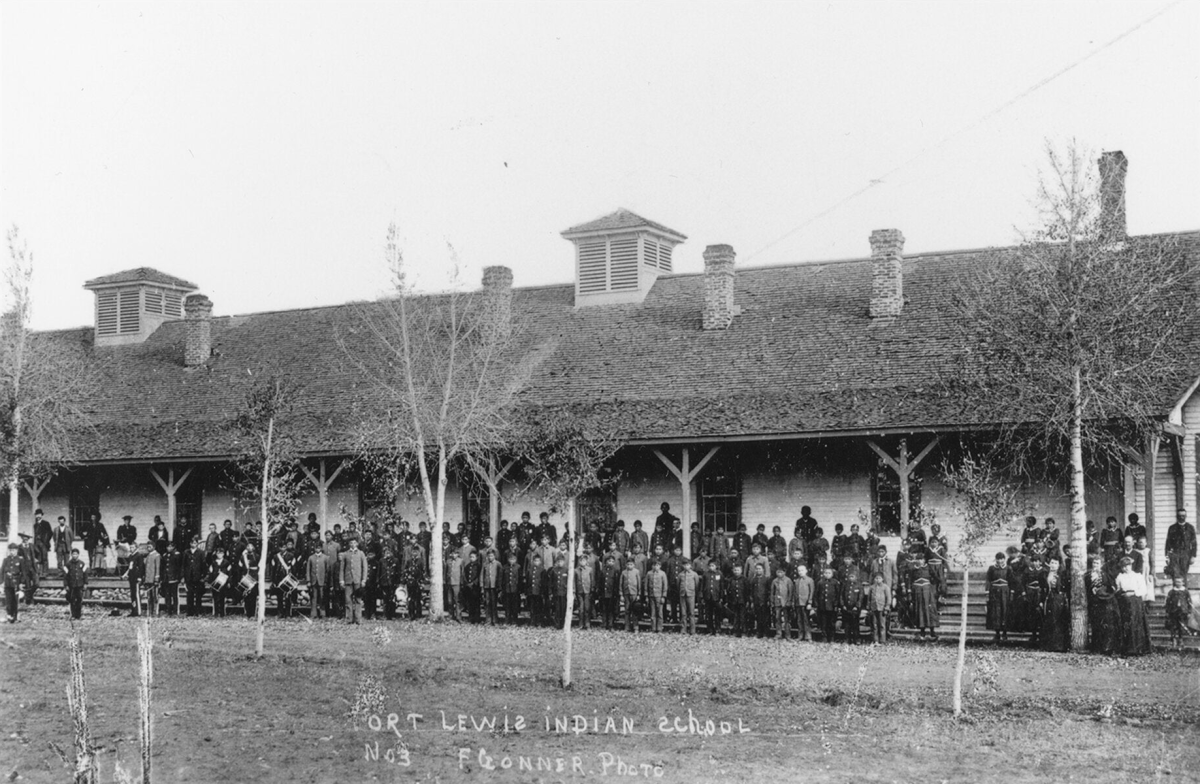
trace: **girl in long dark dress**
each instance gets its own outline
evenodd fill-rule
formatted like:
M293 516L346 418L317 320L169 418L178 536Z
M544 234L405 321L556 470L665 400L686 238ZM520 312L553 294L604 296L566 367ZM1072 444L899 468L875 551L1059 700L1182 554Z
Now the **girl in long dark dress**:
M1022 630L1030 633L1029 644L1032 648L1038 646L1042 627L1042 610L1044 598L1044 568L1040 560L1036 556L1030 560L1024 582L1023 621Z
M1127 656L1142 655L1151 651L1148 620L1143 601L1147 593L1145 582L1142 574L1132 571L1132 558L1125 557L1120 560L1121 572L1117 575L1116 582L1117 596L1121 614L1121 653Z
M1061 575L1056 561L1051 561L1050 566L1044 577L1045 599L1041 631L1041 646L1044 651L1068 651L1070 641L1069 624L1068 583Z
M1007 641L1008 625L1011 609L1009 578L1009 571L1004 553L997 553L994 564L988 568L987 579L988 600L987 605L986 628L995 632L995 642Z
M914 625L918 627L918 640L926 639L926 629L929 630L930 639L937 640L936 630L939 624L939 615L936 597L936 592L930 577L930 571L923 558L916 556L910 563Z
M1120 612L1115 587L1107 575L1101 559L1097 558L1095 568L1086 575L1089 599L1090 650L1096 653L1111 655L1116 654L1120 647Z

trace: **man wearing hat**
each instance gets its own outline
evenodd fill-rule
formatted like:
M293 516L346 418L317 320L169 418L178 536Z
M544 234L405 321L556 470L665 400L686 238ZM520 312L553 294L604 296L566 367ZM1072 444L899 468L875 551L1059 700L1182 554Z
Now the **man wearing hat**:
M19 546L15 543L9 543L7 549L8 554L0 565L0 577L3 581L4 586L7 617L9 623L16 623L18 616L19 598L22 587L28 588L32 581L33 569L31 564L21 553Z
M49 521L43 518L43 509L35 509L35 518L33 527L34 543L34 550L36 562L37 576L45 576L48 571L48 554L52 546L53 528Z
M82 612L82 603L84 591L87 584L87 567L81 559L79 548L72 548L71 559L67 562L64 582L72 620L81 620Z
M57 568L64 574L74 540L74 533L66 522L66 518L60 515L57 519L58 526L53 533L53 542L56 555Z
M18 551L24 562L29 568L28 579L24 581L25 604L32 605L35 592L39 586L36 566L36 547L31 541L31 535L24 533L20 533L21 542L18 547Z
M367 562L365 554L359 550L357 537L348 537L348 550L340 554L340 562L345 603L348 610L348 622L352 624L360 624L362 615L362 603L361 592L367 576Z
M137 539L137 529L132 522L133 516L127 514L122 517L123 523L118 527L117 534L117 544L133 545Z
M117 573L124 574L128 567L128 563L134 552L137 535L136 528L132 523L132 515L126 515L122 517L123 523L117 529Z

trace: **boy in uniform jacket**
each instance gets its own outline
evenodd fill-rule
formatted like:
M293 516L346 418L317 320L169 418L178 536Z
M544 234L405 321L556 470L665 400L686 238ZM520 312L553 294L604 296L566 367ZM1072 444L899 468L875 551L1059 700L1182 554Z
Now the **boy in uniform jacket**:
M162 557L156 547L150 549L145 558L143 584L146 588L147 598L147 611L150 616L156 616L158 612L159 585L162 580Z
M575 588L579 603L579 624L582 629L589 629L592 607L593 584L594 570L590 562L589 556L585 553L580 558L575 577Z
M786 575L785 569L781 564L776 571L776 576L771 585L771 604L778 636L781 641L788 640L791 636L790 614L794 605L793 594L793 583Z
M682 546L676 545L673 549L672 555L668 556L664 569L667 575L668 583L668 593L664 616L668 622L681 622L681 603L679 587L680 578L684 569L684 562L689 560L683 556Z
M471 623L479 623L480 619L481 586L482 566L478 558L478 553L472 550L469 554L463 573L463 597L465 608L468 612Z
M620 586L623 569L619 563L615 552L610 551L606 558L597 587L597 593L600 597L604 628L608 630L613 629L617 621L617 616L620 604Z
M866 604L871 626L873 642L881 644L887 642L887 622L892 602L891 591L884 581L882 574L874 574L873 582L866 592Z
M501 568L501 587L505 612L505 620L507 625L515 625L519 623L519 616L521 605L522 577L516 551L510 548L507 558L507 563Z
M318 548L309 555L306 568L310 602L310 615L313 620L325 616L327 601L328 559L323 548Z
M174 543L170 542L167 546L167 551L163 558L162 564L163 574L163 593L165 600L165 613L174 616L178 614L179 585L183 578L184 568L184 560L183 553L179 552Z
M860 579L858 569L853 562L849 554L843 554L843 567L839 582L841 590L839 602L841 610L844 631L849 644L855 644L859 643L860 617L864 589Z
M750 581L750 596L755 630L759 638L764 638L769 630L771 606L771 588L772 578L767 576L765 567L761 564L754 564L754 574Z
M725 591L725 580L718 566L717 559L709 560L707 571L705 571L702 589L709 634L718 635L724 614L722 605Z
M87 567L80 558L80 552L78 548L73 548L71 557L66 566L66 576L64 581L72 619L81 619L83 594L87 583Z
M553 605L553 612L552 625L556 626L565 622L571 609L567 605L567 592L569 575L565 555L559 554L556 558L555 563L548 575L549 580L548 584L552 591Z
M206 553L198 547L197 542L193 540L189 545L184 557L184 577L187 594L187 616L199 616L202 599L205 589L205 581L207 577L208 567Z
M544 587L546 581L542 563L541 556L537 554L536 549L531 551L531 556L526 576L526 593L530 608L530 618L532 626L542 626L545 620Z
M626 563L625 570L621 573L620 582L620 589L625 605L625 630L631 632L637 629L639 621L637 609L637 605L642 594L642 578L632 559Z
M660 562L656 560L652 563L651 569L646 578L645 595L649 603L651 620L651 631L658 633L662 631L663 621L663 606L668 594L668 580L666 574L662 571Z
M461 622L461 611L460 607L462 598L463 571L464 567L457 549L451 548L448 552L448 559L443 572L443 599L444 609L450 613L452 618L457 622Z
M819 622L826 642L833 643L837 618L840 607L839 602L841 587L831 568L827 567L823 571L822 576L816 584L814 595L814 603L817 609Z
M740 638L745 630L745 614L747 595L747 585L744 579L742 566L734 564L733 573L725 582L725 589L724 602L731 619L735 635Z
M480 586L482 594L484 611L489 625L496 625L498 618L497 606L498 602L498 593L500 586L500 565L496 560L496 550L488 548L485 552L485 559L480 572Z
M810 610L815 596L815 583L807 573L807 567L802 565L798 567L798 574L793 578L796 624L798 638L805 641L812 641L812 631L810 621Z
M695 635L696 625L696 600L700 592L700 586L701 580L700 575L693 571L691 563L688 559L682 559L683 570L680 574L678 582L678 591L683 625L682 630L691 635Z
M7 619L9 623L15 623L18 618L18 595L22 587L26 587L32 582L32 573L34 568L27 558L20 553L19 547L14 541L8 544L8 554L0 568L0 572L4 585Z

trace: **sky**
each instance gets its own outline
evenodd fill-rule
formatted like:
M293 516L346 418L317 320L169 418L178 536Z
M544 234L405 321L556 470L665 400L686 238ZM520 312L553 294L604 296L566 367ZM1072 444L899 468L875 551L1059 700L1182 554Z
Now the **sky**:
M1129 162L1127 209L1131 234L1200 228L1200 2L608 3L207 3L5 2L0 3L0 224L17 227L35 258L33 327L49 329L92 324L93 302L85 280L144 265L193 281L214 301L216 315L319 306L384 296L390 288L383 250L388 223L396 222L418 288L479 287L483 266L509 265L517 287L573 281L573 250L561 231L623 207L688 235L674 256L675 272L700 272L705 245L731 244L739 267L863 257L873 228L900 228L909 253L1009 244L1034 221L1033 198L1047 143L1126 152Z

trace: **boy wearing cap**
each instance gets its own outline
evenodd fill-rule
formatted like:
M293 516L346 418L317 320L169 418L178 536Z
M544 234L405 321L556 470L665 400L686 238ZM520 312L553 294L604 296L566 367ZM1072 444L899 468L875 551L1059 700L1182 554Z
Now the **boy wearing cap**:
M742 637L745 630L745 610L747 595L747 582L744 578L743 567L735 562L732 568L732 573L725 582L725 589L724 602L732 624L734 633L738 638Z
M507 554L507 562L501 569L501 581L505 614L505 621L507 625L516 625L520 623L519 617L521 605L522 577L515 548L510 548Z
M640 621L637 611L637 604L642 594L643 584L640 574L633 560L626 561L625 570L621 573L620 584L620 590L625 603L625 625L626 631L632 632L637 629Z
M17 543L9 543L7 549L8 553L0 567L0 573L4 584L7 618L9 623L14 623L18 620L19 594L23 586L27 587L31 581L32 566L21 553Z
M67 562L64 582L72 620L81 620L83 595L87 582L87 567L81 559L79 548L72 548L71 559Z

